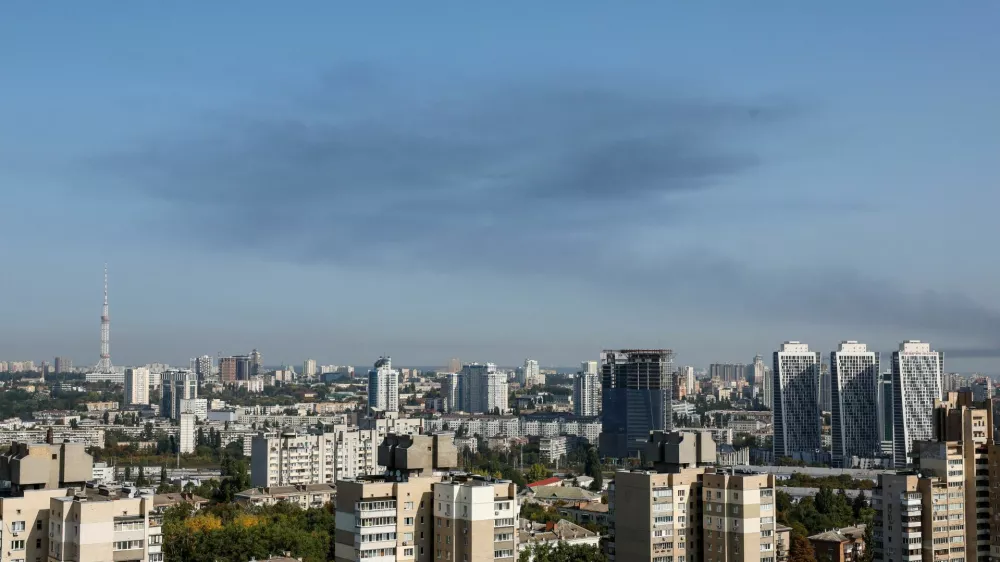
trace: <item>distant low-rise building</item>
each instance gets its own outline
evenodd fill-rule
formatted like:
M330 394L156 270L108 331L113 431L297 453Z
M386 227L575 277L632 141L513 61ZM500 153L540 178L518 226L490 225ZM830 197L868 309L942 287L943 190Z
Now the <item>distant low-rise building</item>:
M281 502L285 502L297 505L303 509L322 507L336 499L336 486L331 484L309 484L307 485L285 486L276 486L261 488L251 488L235 495L235 502L253 506L272 505Z

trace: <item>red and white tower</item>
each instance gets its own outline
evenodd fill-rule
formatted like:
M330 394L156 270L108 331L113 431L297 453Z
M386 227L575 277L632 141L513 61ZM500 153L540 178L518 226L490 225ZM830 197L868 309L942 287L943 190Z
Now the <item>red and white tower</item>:
M110 357L110 324L108 300L108 275L107 264L105 264L104 273L104 299L101 320L101 344L100 359L94 370L98 373L112 373L114 372Z

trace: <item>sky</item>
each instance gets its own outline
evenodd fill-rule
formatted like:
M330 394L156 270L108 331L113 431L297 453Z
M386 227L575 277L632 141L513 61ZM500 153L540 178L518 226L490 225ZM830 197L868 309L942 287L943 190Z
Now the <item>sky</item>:
M98 361L103 264L110 268L111 354L114 363L186 362L189 357L261 350L265 363L365 364L386 353L401 365L445 365L450 357L512 365L529 356L550 367L575 365L607 348L668 347L681 365L749 361L793 339L827 354L846 338L889 352L903 339L921 339L946 352L946 370L1000 372L1000 262L997 257L1000 157L1000 35L994 32L1000 9L996 2L766 3L594 2L224 2L117 3L96 1L68 4L14 3L0 19L0 198L5 229L0 242L0 360L70 357L80 366Z

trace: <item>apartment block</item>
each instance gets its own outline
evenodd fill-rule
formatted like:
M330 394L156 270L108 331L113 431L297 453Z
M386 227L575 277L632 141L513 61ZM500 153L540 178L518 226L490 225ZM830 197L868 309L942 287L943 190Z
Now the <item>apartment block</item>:
M727 471L706 465L714 464L716 453L714 443L709 434L671 433L653 432L648 443L647 457L653 461L654 470L618 471L609 488L610 525L611 537L608 552L610 559L623 562L644 561L650 562L689 561L724 562L738 561L775 562L787 557L790 529L776 523L775 482L773 475Z
M773 354L773 416L774 424L773 453L775 457L791 457L808 461L813 460L822 447L821 432L821 414L819 400L819 373L821 361L819 353L809 351L808 345L795 341L783 342L780 349Z
M150 494L136 497L124 497L109 489L103 489L92 494L91 490L66 497L54 497L50 499L49 543L48 562L162 562L164 555L160 552L150 554L150 546L156 546L159 551L160 544L152 545L149 520L154 504L154 496Z
M878 386L880 374L880 354L868 350L865 344L854 341L843 341L830 357L832 425L832 448L833 466L847 468L853 467L858 459L882 457L879 430Z
M574 379L573 384L573 396L574 414L578 417L597 417L600 413L600 376L596 371L596 362L585 362L584 366L588 369L578 373ZM589 363L594 363L594 372L590 372L590 367Z
M84 444L60 443L31 444L14 442L9 451L0 457L0 480L10 481L10 489L0 501L0 559L6 562L17 560L46 560L49 554L50 540L48 532L50 516L50 501L54 498L67 496L73 488L82 489L93 474L93 457L86 453Z
M126 368L124 376L124 404L128 406L149 404L149 369L144 367L135 367L131 368Z
M992 445L991 424L992 414L990 410L972 408L972 397L970 393L950 393L948 401L937 400L931 415L932 432L938 439L913 442L909 457L915 470L880 475L878 486L873 495L873 506L876 511L874 534L876 560L969 561L985 561L990 559L990 449Z
M894 425L893 432L893 467L901 469L911 467L913 460L911 456L914 441L934 439L932 418L935 401L942 396L943 354L932 350L929 343L911 340L900 343L899 350L892 353L892 380Z
M361 477L337 482L336 512L335 561L375 560L379 562L441 560L447 562L514 561L517 551L516 520L519 510L516 486L508 481L451 473L457 462L453 433L430 435L389 435L379 447L378 463L387 467L385 475Z
M333 431L320 434L302 434L287 432L274 436L259 434L253 438L251 449L251 475L253 487L289 486L315 484L335 484L338 480L354 478L376 472L375 456L376 430L353 430L341 425Z

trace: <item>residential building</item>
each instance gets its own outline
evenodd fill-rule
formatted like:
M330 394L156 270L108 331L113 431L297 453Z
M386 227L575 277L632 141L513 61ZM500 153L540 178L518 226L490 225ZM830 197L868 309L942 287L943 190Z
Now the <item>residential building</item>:
M249 356L250 361L248 378L255 378L261 376L264 372L261 353L257 349L253 349Z
M18 560L47 560L50 552L50 499L68 495L70 489L82 489L93 476L93 457L86 453L84 444L54 443L32 443L14 442L6 453L0 456L0 480L10 482L10 487L0 499L0 541L4 547L0 551L0 560L7 562Z
M609 488L610 525L609 560L622 562L680 560L714 562L748 561L775 562L787 557L790 529L776 523L775 477L769 474L741 473L706 466L715 462L715 446L708 435L654 432L649 439L646 458L653 460L654 470L618 471Z
M336 496L336 487L331 484L310 484L306 485L284 486L275 486L259 488L252 488L236 494L235 502L253 506L269 506L281 502L285 502L297 505L303 509L322 507L334 501Z
M73 363L71 359L63 357L56 357L54 361L54 373L69 373L73 371Z
M877 388L877 407L879 423L879 433L881 441L881 453L891 458L893 450L893 440L894 422L893 407L892 372L882 372L879 377L879 382Z
M854 341L843 341L837 351L831 352L830 369L832 412L832 457L834 467L852 468L857 465L856 458L881 458L881 438L879 432L881 425L878 418L878 387L880 376L879 355L867 349L865 344Z
M124 406L149 405L149 372L147 368L141 367L131 367L125 369L124 384Z
M808 345L795 341L789 341L782 344L779 350L774 352L773 363L774 401L773 405L774 419L773 453L775 458L790 457L807 461L816 460L821 450L821 414L819 404L819 381L820 353L809 351Z
M377 430L351 430L346 426L338 426L333 431L320 434L301 434L286 432L276 436L261 434L253 437L251 449L251 482L254 487L289 486L315 484L333 484L340 480L371 474L377 471L374 451L378 436Z
M456 377L449 376L447 382L447 391L449 411L462 411L472 413L497 413L504 414L509 412L508 402L509 394L507 378L506 374L499 371L494 363L481 364L477 363L463 365L462 372ZM458 400L454 400L454 396L458 396Z
M760 377L759 382L756 382L760 387L760 395L762 404L769 409L773 409L774 400L773 377L771 369L765 365L762 356L758 355L754 357L753 368L755 382Z
M990 559L990 501L990 485L991 455L994 448L990 427L992 411L974 408L971 393L951 393L947 402L938 400L931 414L934 440L914 441L910 459L913 470L879 475L879 483L873 494L873 506L876 511L874 534L876 560L893 561L908 558L930 562L944 559L949 560L985 561Z
M373 369L368 372L368 406L371 411L386 412L399 412L399 372L391 368L391 357L380 357L375 363Z
M198 377L193 371L185 369L183 370L172 370L164 371L162 375L162 390L160 416L177 420L182 412L181 400L197 398L198 390Z
M196 416L197 420L204 421L208 419L208 400L203 398L193 398L189 399L184 399L180 400L180 413L191 413Z
M219 376L223 384L232 384L239 380L248 380L253 378L253 357L246 355L234 355L236 356L222 357L219 360Z
M709 368L709 377L713 379L719 379L724 385L729 386L737 384L739 382L747 380L745 364L723 363L712 363Z
M150 494L134 497L124 496L111 489L104 488L99 490L90 489L65 497L54 497L50 499L50 519L48 527L50 542L47 554L49 562L98 562L119 561L162 562L163 552L150 553L154 546L159 550L160 544L152 545L151 535L162 539L162 534L151 533L149 518L154 506L154 496Z
M563 519L554 523L542 524L519 518L518 543L518 553L531 549L537 546L547 546L555 549L561 542L573 546L579 545L599 548L601 535L567 520ZM534 559L529 553L529 562Z
M213 363L211 355L203 355L194 360L194 365L193 369L197 376L198 380L202 383L214 381L216 378L213 372Z
M545 383L541 377L539 365L537 360L525 359L523 367L519 374L521 375L519 381L522 387L529 387Z
M595 372L591 372L589 368L585 368L579 372L573 381L573 398L574 414L578 417L597 417L600 413L600 375Z
M695 394L695 376L694 367L690 366L683 366L677 369L677 378L678 382L683 388L686 394Z
M861 560L866 548L864 541L865 525L861 524L857 526L830 530L810 536L808 538L816 555L816 559L832 562L857 562Z
M568 454L570 447L570 438L566 436L559 436L555 437L546 437L539 439L539 455L543 462L555 462Z
M313 359L306 359L303 364L303 371L302 373L303 377L309 378L311 379L316 377L317 373L317 362Z
M444 401L444 412L454 412L461 411L462 401L463 381L465 378L461 373L448 373L443 383L441 391Z
M644 449L650 432L656 430L666 430L672 427L671 402L672 396L673 352L665 349L646 350L636 349L606 350L601 353L602 432L600 436L600 452L604 457L623 458L633 456Z
M457 453L453 444L453 434L403 436L389 435L379 447L378 462L387 467L387 474L337 482L335 552L335 561L355 561L371 559L429 562L433 560L472 561L492 560L513 561L517 555L516 518L519 510L516 487L512 482L449 473L457 464Z
M179 436L178 434L179 452L182 454L189 454L194 452L196 447L196 437L197 429L196 425L197 415L188 411L180 413L179 420Z
M934 439L933 428L933 413L935 400L942 396L941 385L941 376L943 368L943 354L931 350L931 344L910 339L900 344L899 350L892 353L892 379L894 424L893 439L893 465L897 468L904 468L912 465L912 448L915 441Z

